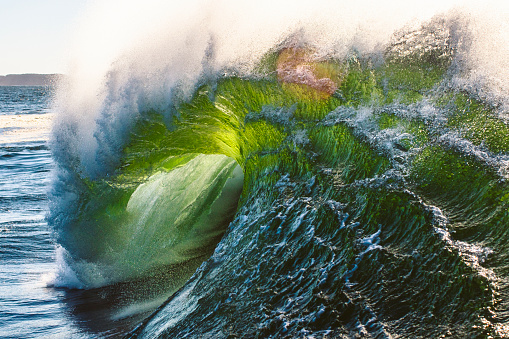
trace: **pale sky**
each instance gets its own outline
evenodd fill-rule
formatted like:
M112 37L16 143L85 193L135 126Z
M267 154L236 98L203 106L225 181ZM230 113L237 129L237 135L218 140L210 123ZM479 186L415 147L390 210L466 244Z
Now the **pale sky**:
M88 0L0 0L0 75L20 73L66 73L68 50L76 21L85 8Z
M133 35L137 36L142 15L134 21L133 28L120 25L115 26L116 19L127 18L127 23L132 23L133 17L137 16L138 11L145 10L150 14L143 23L150 27L154 17L158 17L152 11L159 11L159 6L139 6L147 0L137 2L126 0L109 1L99 0L0 0L0 75L23 73L67 73L71 44L74 51L80 47L84 49L80 53L90 59L101 57L101 53L92 52L86 43L86 39L81 42L72 44L72 37L76 36L78 21L87 9L94 8L94 4L105 13L95 17L91 24L85 26L85 33L99 42L91 45L108 50L122 43L122 37L129 38ZM504 20L509 17L509 3L504 0L372 0L378 2L410 4L415 3L421 5L422 9L448 7L455 3L485 4L487 8L497 9L495 13L501 13L505 15ZM174 6L178 9L181 5L195 0L154 0L149 3ZM269 0L283 4L287 2L295 3L300 0ZM98 33L92 31L104 29L104 34ZM352 0L331 0L348 3ZM105 5L101 8L104 3L111 3L110 7ZM126 33L115 35L118 31ZM238 0L238 4L242 4L242 0ZM301 0L305 2L316 0ZM130 2L135 5L127 6ZM501 7L501 2L506 5Z

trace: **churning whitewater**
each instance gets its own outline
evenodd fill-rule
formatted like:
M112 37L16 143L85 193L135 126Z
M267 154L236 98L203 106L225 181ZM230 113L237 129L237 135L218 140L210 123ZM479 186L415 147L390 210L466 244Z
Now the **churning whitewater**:
M154 0L142 7L110 1L92 6L77 37L73 68L68 82L59 89L51 147L57 166L51 193L51 214L47 217L57 236L59 268L51 285L79 289L121 289L129 285L132 301L119 305L112 322L144 312L151 315L129 329L128 337L205 338L274 338L509 337L509 148L507 11L454 4L348 3L322 1L312 4L255 3L243 6L233 2L187 2L178 6ZM105 14L118 13L117 19Z

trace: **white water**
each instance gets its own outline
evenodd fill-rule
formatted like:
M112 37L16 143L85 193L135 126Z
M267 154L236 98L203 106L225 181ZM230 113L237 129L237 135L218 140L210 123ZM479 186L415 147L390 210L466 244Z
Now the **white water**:
M210 77L225 69L247 74L255 62L269 49L293 34L294 38L312 43L318 49L318 53L341 57L353 49L363 52L380 51L397 30L415 27L437 15L445 15L454 34L452 38L460 41L460 52L457 56L462 68L454 80L454 86L460 86L487 96L485 89L488 85L492 97L504 97L509 87L509 39L508 35L509 5L496 2L434 1L270 1L242 2L230 0L216 1L203 0L170 2L161 0L135 1L91 1L76 33L69 64L70 82L61 88L56 104L59 115L54 129L55 151L69 154L80 161L83 173L93 177L102 175L113 166L134 120L144 111L152 108L171 116L173 100L190 94L196 83Z

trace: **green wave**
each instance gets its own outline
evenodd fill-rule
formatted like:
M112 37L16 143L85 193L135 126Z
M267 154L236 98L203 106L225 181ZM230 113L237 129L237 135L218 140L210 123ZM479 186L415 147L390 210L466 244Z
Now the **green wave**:
M180 241L181 233L191 233L199 245L180 242L185 259L212 255L187 284L137 330L132 336L162 335L168 337L195 336L294 337L311 333L336 337L358 334L373 337L426 337L430 336L475 337L503 336L508 320L508 264L509 187L505 170L508 160L508 125L497 116L497 106L451 85L451 67L456 51L448 44L431 43L422 50L409 39L407 43L395 44L385 51L384 61L354 52L343 60L319 61L320 73L337 75L339 86L331 97L324 97L305 85L282 83L276 79L278 50L270 51L257 67L258 75L222 77L200 85L191 98L175 104L175 114L169 122L162 112L148 111L136 123L115 174L95 181L82 178L82 206L73 227L87 231L68 232L62 241L78 265L80 261L123 267L118 279L146 274L150 269L174 263L175 252L165 252L167 244ZM243 171L242 194L238 187L223 189L233 174L237 163ZM224 212L211 227L203 218L214 219L225 203ZM227 194L226 203L217 197Z

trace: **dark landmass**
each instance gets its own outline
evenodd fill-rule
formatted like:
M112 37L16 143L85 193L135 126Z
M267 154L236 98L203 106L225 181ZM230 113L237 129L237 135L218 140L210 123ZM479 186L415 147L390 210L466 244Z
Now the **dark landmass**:
M0 86L52 86L57 84L64 76L61 74L10 74L5 76L0 76Z

